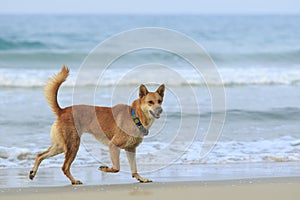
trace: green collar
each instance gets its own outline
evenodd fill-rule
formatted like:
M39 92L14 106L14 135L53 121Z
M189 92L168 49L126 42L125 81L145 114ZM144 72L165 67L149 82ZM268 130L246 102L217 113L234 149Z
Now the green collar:
M131 109L131 115L134 122L138 129L142 132L144 136L148 135L149 131L149 130L145 128L142 124L140 120L136 115L134 109Z

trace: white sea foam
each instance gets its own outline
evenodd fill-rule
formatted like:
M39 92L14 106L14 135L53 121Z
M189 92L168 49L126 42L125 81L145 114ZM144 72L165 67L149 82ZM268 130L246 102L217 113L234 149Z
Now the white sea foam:
M126 75L126 70L107 70L100 83L98 81L100 77L99 71L92 71L85 75L84 74L80 80L77 79L77 72L72 70L69 79L65 84L65 86L95 86L100 84L103 86L113 86L117 84L128 85L138 85L142 82L148 81L152 82L156 80L164 80L164 82L170 86L179 86L191 84L192 85L203 85L207 83L213 85L220 85L220 83L210 80L206 82L202 79L200 74L195 73L195 71L187 69L180 69L175 71L182 77L181 79L175 78L172 74L159 72L157 73L154 71L145 69L146 73L139 77L128 78L124 79L124 75ZM241 68L220 68L218 69L224 85L273 85L286 85L299 84L300 80L300 68L291 68L287 69L281 68ZM59 70L39 70L29 69L23 70L2 68L4 69L0 69L0 87L43 87L46 83L49 77L50 77Z
M300 140L289 136L279 138L270 140L260 140L247 142L239 141L219 141L211 152L206 157L202 158L200 156L202 142L198 141L193 142L187 149L183 149L183 147L188 145L183 142L173 143L169 144L161 142L143 142L137 151L137 157L138 163L146 163L150 165L160 166L163 167L174 163L181 164L217 164L240 163L274 162L300 162ZM8 147L1 146L0 149L0 168L21 167L30 167L33 165L35 157L37 153L46 150L39 148L32 149L28 148ZM95 143L89 144L85 143L81 146L74 165L81 166L91 166L103 164L109 165L111 164L108 148ZM62 155L44 160L41 166L54 167L61 167L64 159L64 155ZM121 155L121 165L127 165L127 158L123 152Z

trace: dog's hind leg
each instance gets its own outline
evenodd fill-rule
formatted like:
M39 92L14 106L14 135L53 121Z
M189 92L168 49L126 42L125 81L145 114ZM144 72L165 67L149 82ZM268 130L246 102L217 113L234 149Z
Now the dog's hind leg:
M53 145L46 150L46 151L39 153L36 157L34 166L30 172L29 177L32 181L33 180L37 172L39 166L41 162L45 159L59 154L63 152L63 148L55 144L51 144Z
M80 137L75 133L77 135L70 136L74 139L68 139L68 141L65 148L65 160L63 164L62 169L64 173L70 180L73 185L77 184L81 184L83 183L79 180L75 180L70 171L70 167L76 156L79 148L80 142Z
M29 177L32 181L33 180L37 172L39 166L41 162L45 159L59 154L64 152L63 145L61 142L59 133L57 130L56 123L54 123L51 129L51 132L52 144L46 151L39 153L36 157L34 166L30 172Z

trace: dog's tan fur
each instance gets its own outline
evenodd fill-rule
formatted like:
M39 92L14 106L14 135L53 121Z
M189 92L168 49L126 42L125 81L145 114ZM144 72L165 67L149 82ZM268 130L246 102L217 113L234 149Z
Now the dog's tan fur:
M51 137L52 143L49 149L37 155L34 166L29 175L30 180L34 178L41 162L45 159L61 153L65 153L65 160L62 167L63 172L70 180L72 184L82 184L82 182L74 179L70 172L70 167L76 156L80 143L80 138L82 134L86 132L94 135L96 139L108 145L113 166L110 168L102 165L99 169L105 172L118 172L120 169L119 157L121 149L125 149L132 172L132 176L141 182L151 182L151 180L142 177L137 173L135 153L137 146L143 141L143 134L133 121L131 114L131 109L135 110L136 115L146 129L150 128L155 118L159 118L162 111L161 106L164 95L165 86L161 85L155 92L149 92L145 86L141 85L139 89L139 98L135 100L131 106L127 105L119 104L113 107L103 107L83 105L75 105L61 109L57 101L57 95L59 87L66 79L69 73L69 69L64 66L59 73L50 79L45 88L45 96L57 119L52 126L51 131Z

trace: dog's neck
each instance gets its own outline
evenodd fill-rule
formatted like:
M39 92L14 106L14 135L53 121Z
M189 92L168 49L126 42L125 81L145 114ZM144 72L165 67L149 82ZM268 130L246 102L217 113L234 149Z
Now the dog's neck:
M132 107L135 111L136 116L138 117L145 128L149 129L152 125L154 121L155 120L151 117L149 112L146 112L146 113L142 110L141 106L140 99L137 99L133 102Z

